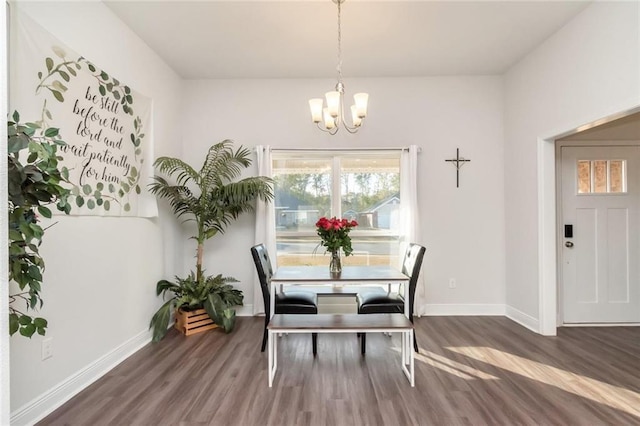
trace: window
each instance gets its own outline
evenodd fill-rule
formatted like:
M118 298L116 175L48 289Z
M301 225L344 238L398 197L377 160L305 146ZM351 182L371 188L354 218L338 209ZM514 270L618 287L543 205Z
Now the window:
M350 232L355 253L348 257L343 257L343 265L361 265L398 264L399 246L400 179L400 151L386 151L370 153L358 152L354 153L321 151L287 152L275 152L272 157L272 170L275 183L275 203L277 258L278 265L328 265L329 260L322 247L318 247L319 239L315 230L315 224L320 217L343 217L357 220L359 225Z
M600 194L611 193L622 193L626 192L626 161L622 160L578 160L578 194L591 194L596 193Z

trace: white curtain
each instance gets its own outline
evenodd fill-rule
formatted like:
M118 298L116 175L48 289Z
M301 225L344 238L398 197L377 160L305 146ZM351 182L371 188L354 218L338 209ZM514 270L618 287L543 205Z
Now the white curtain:
M275 212L272 203L268 203L258 200L256 208L255 244L263 243L266 247L274 264L272 266L276 269L276 247L275 224ZM272 167L271 150L270 146L260 146L256 146L258 175L263 176L272 177ZM253 309L253 315L264 313L264 306L260 284L256 273L254 276Z
M418 185L417 170L419 148L415 145L411 145L406 149L402 151L401 160L400 197L401 201L400 242L400 263L401 263L409 243L416 243L421 244L420 240L420 218L418 208L418 193L417 189ZM418 280L414 304L414 311L417 316L421 315L424 304L425 294L424 278L421 272Z

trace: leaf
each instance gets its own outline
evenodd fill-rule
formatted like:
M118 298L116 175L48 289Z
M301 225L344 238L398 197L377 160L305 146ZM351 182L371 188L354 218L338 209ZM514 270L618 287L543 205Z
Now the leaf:
M95 66L92 66L94 65L90 63L89 62L88 67L91 72L95 72L96 70Z
M103 80L107 81L109 77L107 73L103 71L102 71L100 76Z
M83 197L78 195L76 198L76 204L78 207L82 207L84 204L84 199Z
M131 90L127 85L126 87L125 85L124 90L127 95L130 94Z
M57 128L49 128L45 130L45 136L51 138L57 136L59 133L59 129Z
M90 185L88 184L84 184L86 185L83 185L82 189L85 195L89 195L92 191L92 189Z
M170 316L174 300L172 299L164 303L153 316L151 320L149 328L153 328L153 334L152 341L157 342L161 340L166 334L168 330Z
M38 79L42 79L42 72L38 72L38 73L37 76L38 74Z
M139 194L141 193L141 189L139 185L136 185L135 187L135 191L138 195Z
M32 324L30 324L25 326L20 329L20 334L26 337L32 337L36 330L36 327Z
M96 205L95 206L95 201L91 199L87 201L87 207L90 209L94 209Z
M96 199L96 203L99 207L100 206L104 203L104 200L101 198L97 198L99 199Z
M52 46L52 49L57 56L62 59L64 59L65 55L66 55L64 50L58 46Z
M53 69L54 63L53 59L49 57L48 56L45 60L46 65L47 69L49 72Z
M14 334L18 331L19 327L18 315L12 312L9 316L9 327L10 335Z
M46 115L48 119L52 119L52 116L49 110L45 110L45 115Z
M69 180L69 171L67 167L62 167L61 171L61 175L65 180Z
M124 211L128 212L132 209L131 208L129 203L126 203L123 208L124 208Z
M18 318L18 320L19 324L25 326L23 325L31 324L32 320L31 316L23 315Z
M61 70L60 69L59 73L62 78L67 82L71 81L70 80L70 75L65 72Z
M38 206L38 211L43 217L47 218L51 218L52 216L51 210L44 206Z
M46 328L48 325L48 323L46 319L38 317L36 317L33 322L35 326L41 328L39 327Z
M62 94L58 91L57 91L50 89L52 93L56 100L57 100L60 102L64 102L64 98Z
M12 117L13 119L16 123L20 121L20 116L17 110L14 110Z
M104 184L102 182L98 182L96 185L96 189L99 191L102 191L104 188Z
M107 200L104 201L104 206L103 206L105 211L109 211L110 209L110 202Z
M104 96L106 95L106 91L105 87L101 85L99 88L99 90L100 94Z
M129 192L130 190L130 186L125 182L121 182L121 185L122 187L125 192Z
M58 80L54 80L56 81L53 81L52 86L56 89L61 92L64 92L68 90L66 86L59 81Z
M111 182L108 187L109 188L109 192L113 193L116 190L114 185Z

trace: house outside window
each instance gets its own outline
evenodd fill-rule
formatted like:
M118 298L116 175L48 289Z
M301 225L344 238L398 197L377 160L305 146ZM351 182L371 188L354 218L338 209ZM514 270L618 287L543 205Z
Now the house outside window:
M274 202L276 230L277 264L281 266L302 265L328 265L329 257L319 245L319 238L316 233L315 224L319 218L336 216L358 221L359 225L350 232L354 254L343 258L343 265L397 265L399 257L400 175L400 152L390 151L373 152L281 151L272 155L272 171L275 184L275 198Z

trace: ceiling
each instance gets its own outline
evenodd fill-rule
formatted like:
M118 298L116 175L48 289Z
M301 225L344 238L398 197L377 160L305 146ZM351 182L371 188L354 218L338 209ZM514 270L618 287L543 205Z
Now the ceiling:
M343 77L405 77L409 76L501 74L577 15L590 2L577 0L565 1L384 1L348 0L342 6ZM107 6L184 79L248 78L314 78L335 76L337 61L337 7L331 0L275 1L183 1L130 1L103 0Z

